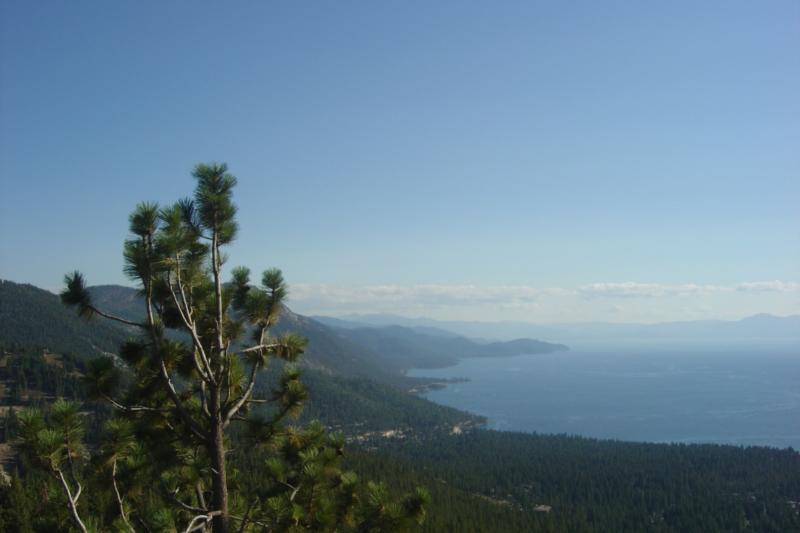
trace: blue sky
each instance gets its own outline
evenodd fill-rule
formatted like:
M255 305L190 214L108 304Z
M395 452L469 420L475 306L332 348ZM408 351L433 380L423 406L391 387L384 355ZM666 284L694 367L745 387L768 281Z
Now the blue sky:
M124 283L120 255L130 209L141 199L169 202L191 192L190 168L199 161L226 161L239 178L240 238L230 250L231 264L281 267L296 288L294 306L305 312L381 311L449 318L513 319L542 321L734 318L759 312L800 313L800 4L796 2L308 2L3 2L0 7L0 163L3 169L0 277L57 289L64 272L79 267L93 283Z

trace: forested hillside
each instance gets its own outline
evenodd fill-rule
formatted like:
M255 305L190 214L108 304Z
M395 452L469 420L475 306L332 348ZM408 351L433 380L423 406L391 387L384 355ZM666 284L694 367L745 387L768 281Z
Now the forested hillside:
M411 368L431 368L455 365L459 359L474 357L502 357L526 354L547 353L569 349L564 345L550 343L532 339L520 339L503 342L477 342L461 336L436 334L431 332L422 332L416 329L398 326L387 326L383 327L349 328L337 328L336 332L342 338L356 344L368 347L379 356L385 367L404 371Z
M412 443L390 440L383 442L380 451L395 460L400 459L439 483L479 496L509 510L510 514L536 531L696 531L700 532L769 531L775 532L798 531L800 527L800 455L796 451L754 447L636 443L592 439L562 435L536 435L482 430L460 435L437 434L421 436ZM466 531L500 531L484 521L483 526L462 529ZM490 519L488 515L475 520Z
M119 324L100 321L89 323L66 310L54 293L26 284L20 284L5 280L0 280L0 351L25 351L48 350L55 353L66 353L78 356L95 356L105 352L116 352L124 339L131 335L131 330Z

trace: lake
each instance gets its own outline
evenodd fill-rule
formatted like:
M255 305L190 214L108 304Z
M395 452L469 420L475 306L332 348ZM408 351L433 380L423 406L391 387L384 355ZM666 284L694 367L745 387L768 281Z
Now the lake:
M545 433L562 433L636 441L695 443L699 442L800 448L800 350L794 347L673 347L629 346L579 346L563 352L502 358L475 358L462 360L458 365L442 369L414 369L409 375L442 378L464 377L470 380L426 393L425 397L435 402L486 416L492 429Z

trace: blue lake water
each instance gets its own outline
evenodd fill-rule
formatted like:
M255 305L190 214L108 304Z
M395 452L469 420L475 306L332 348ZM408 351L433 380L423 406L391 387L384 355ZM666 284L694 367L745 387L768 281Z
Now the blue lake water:
M752 348L686 347L662 348L624 346L620 348L579 347L563 352L502 358L476 358L462 360L457 366L441 369L414 369L409 375L443 378L464 377L472 381L452 384L425 394L430 400L485 416L493 429L546 433L563 433L637 441L670 442L708 442L741 445L764 445L800 449L800 349L791 347L773 348Z

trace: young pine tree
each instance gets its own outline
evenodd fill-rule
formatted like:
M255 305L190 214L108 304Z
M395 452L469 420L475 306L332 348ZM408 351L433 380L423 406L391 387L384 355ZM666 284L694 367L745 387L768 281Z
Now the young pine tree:
M111 315L95 306L79 271L67 276L62 301L88 319L97 316L123 323L137 332L137 338L122 346L119 354L124 364L109 358L93 360L88 372L88 392L113 404L121 420L110 424L101 450L103 471L110 477L119 528L135 531L137 523L150 530L214 531L288 531L292 530L365 531L405 530L423 521L427 494L421 490L399 502L391 502L380 485L358 486L354 475L339 470L343 441L315 426L303 429L284 425L288 418L298 413L308 394L292 364L303 353L306 341L296 334L273 335L288 290L279 269L265 270L258 286L252 285L248 268L233 268L231 281L223 282L224 248L235 239L238 228L232 194L236 181L223 163L196 166L194 197L163 208L151 203L140 203L130 217L131 236L124 244L125 273L139 285L144 302L144 317L139 321ZM253 397L263 372L274 358L287 362L282 376L267 397ZM247 470L233 468L234 459Z

